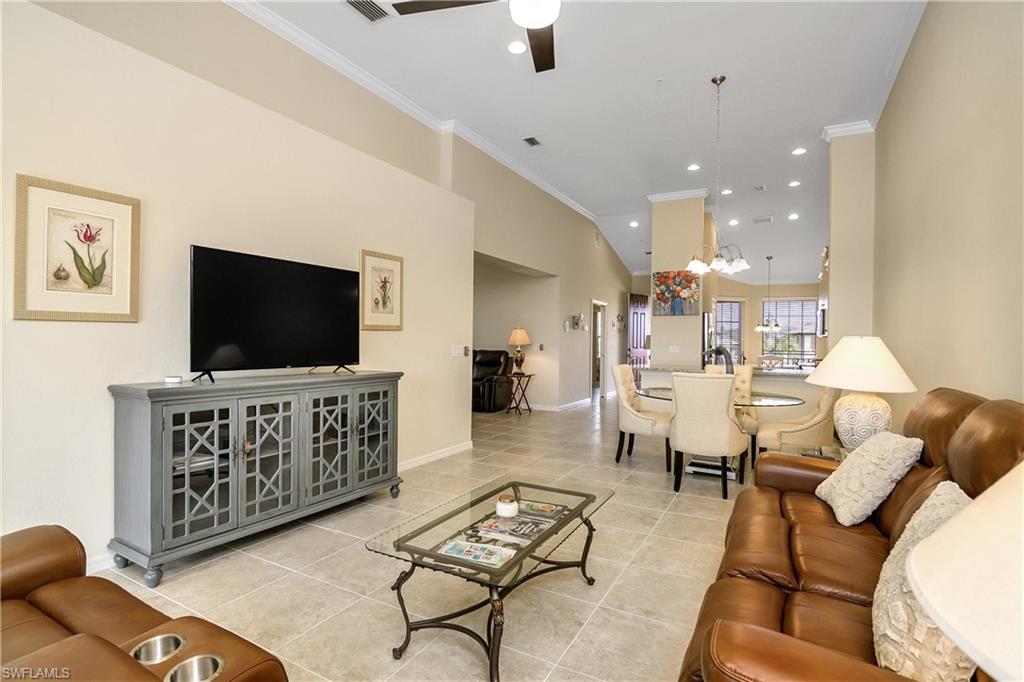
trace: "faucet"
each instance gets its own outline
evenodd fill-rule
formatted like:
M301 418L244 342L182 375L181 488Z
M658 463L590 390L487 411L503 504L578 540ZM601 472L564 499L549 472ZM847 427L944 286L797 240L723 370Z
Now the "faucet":
M733 361L730 353L728 349L721 345L718 346L705 352L704 351L703 356L719 356L724 357L725 361L726 371L727 374L733 374L734 372Z

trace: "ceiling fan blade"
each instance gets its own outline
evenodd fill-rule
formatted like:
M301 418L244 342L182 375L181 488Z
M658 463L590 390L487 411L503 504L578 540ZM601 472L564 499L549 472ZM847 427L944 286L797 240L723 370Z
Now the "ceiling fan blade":
M399 15L405 15L424 12L448 9L487 3L497 1L495 0L408 0L404 2L394 3L392 6Z
M538 73L556 68L555 66L554 39L553 24L545 28L539 29L527 29L530 48L536 72Z

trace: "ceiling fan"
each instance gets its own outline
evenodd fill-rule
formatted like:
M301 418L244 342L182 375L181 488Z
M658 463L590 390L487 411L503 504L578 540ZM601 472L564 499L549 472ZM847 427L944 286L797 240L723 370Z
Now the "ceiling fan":
M513 22L527 30L530 49L536 73L550 70L555 68L553 24L559 16L561 0L509 0L509 10ZM401 16L423 12L450 9L493 2L498 0L406 0L393 3L392 7Z

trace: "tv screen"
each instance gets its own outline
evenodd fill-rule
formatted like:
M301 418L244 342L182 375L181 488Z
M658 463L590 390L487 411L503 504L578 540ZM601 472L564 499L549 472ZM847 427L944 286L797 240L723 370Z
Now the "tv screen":
M359 360L359 276L357 272L245 254L193 245L191 249L191 311L190 348L191 370L197 372L357 364Z

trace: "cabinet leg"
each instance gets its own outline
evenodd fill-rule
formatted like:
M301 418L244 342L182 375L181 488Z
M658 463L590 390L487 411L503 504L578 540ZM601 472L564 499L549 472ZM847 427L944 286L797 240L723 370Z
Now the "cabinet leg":
M162 580L163 576L163 571L161 567L157 566L154 566L147 569L144 575L144 582L147 587L154 588L158 586Z
M125 557L119 554L115 553L113 558L114 564L117 568L122 569L127 567L131 562Z
M393 498L397 498L399 496L400 492L399 484L393 484L389 489L390 496Z

